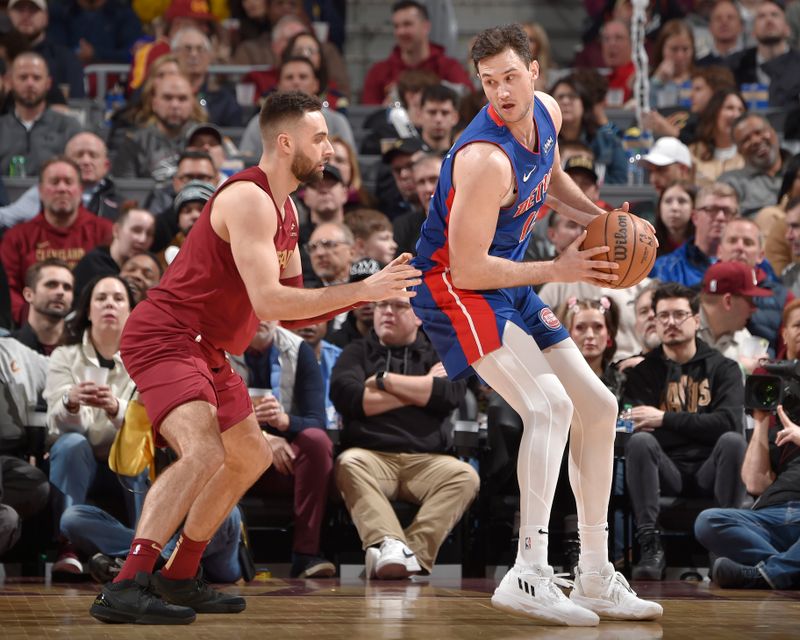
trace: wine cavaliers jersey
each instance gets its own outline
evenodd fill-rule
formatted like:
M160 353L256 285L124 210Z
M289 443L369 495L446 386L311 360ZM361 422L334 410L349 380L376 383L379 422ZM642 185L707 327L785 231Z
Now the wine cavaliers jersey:
M151 304L170 315L176 320L216 348L240 355L247 347L259 325L243 281L234 262L230 244L221 239L213 229L210 220L211 207L217 196L231 184L241 181L248 181L257 185L274 201L267 177L259 167L255 166L238 173L227 180L207 203L174 261L167 270L159 285L149 290L143 306ZM289 198L282 204L283 218L278 213L277 228L274 241L281 269L285 268L297 246L298 224ZM275 201L276 210L281 211L281 206Z

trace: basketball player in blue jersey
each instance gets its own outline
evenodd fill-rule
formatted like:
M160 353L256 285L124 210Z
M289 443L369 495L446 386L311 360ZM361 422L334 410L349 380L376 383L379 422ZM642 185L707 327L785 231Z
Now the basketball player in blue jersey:
M545 198L560 213L585 225L602 212L562 170L556 143L562 115L553 97L534 90L539 64L531 58L527 35L519 25L491 28L478 35L471 54L489 103L464 131L443 162L439 182L418 242L415 264L425 274L412 303L452 380L475 372L519 412L525 426L518 457L521 521L516 562L491 597L494 607L554 624L592 626L602 619L649 620L662 616L662 606L639 599L608 560L607 508L610 494L617 405L615 399L593 372L552 311L537 296L530 285L551 281L605 283L618 278L599 270L616 268L616 264L593 259L608 247L580 250L585 233L552 262L522 262L532 226ZM569 476L577 504L581 553L574 586L556 576L547 561L548 525L553 497L570 426ZM573 586L569 599L558 586Z

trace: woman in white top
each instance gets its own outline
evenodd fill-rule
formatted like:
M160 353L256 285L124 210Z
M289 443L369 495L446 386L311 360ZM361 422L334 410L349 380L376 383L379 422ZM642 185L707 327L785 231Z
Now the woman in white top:
M88 283L82 293L73 320L68 323L65 345L57 348L51 355L44 397L47 403L48 438L53 442L50 452L50 480L65 496L65 507L86 503L87 496L95 488L106 494L122 488L108 466L108 454L117 431L121 427L129 400L136 388L124 367L119 352L121 335L135 301L129 287L119 276L100 276Z

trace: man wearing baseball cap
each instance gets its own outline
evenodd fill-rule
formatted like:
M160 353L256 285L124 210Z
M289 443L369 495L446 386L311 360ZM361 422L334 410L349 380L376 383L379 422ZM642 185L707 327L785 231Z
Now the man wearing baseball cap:
M8 16L15 32L23 37L28 43L31 50L39 54L45 59L54 85L58 87L68 87L66 98L83 98L85 94L83 79L83 68L78 58L70 49L56 42L47 34L50 18L46 0L9 0L8 5Z
M740 356L749 357L748 353L743 350L744 345L755 340L745 327L755 308L753 297L771 296L772 292L767 289L758 287L756 274L752 267L741 261L716 262L708 268L703 279L700 300L700 326L698 337L730 359L740 362ZM746 368L752 368L752 363L746 362Z
M658 139L651 149L640 161L648 171L651 184L660 195L668 185L676 181L692 181L692 163L691 154L687 146L675 137L666 136Z
M190 180L179 192L175 197L173 209L177 213L179 230L161 256L166 266L172 262L202 211L206 203L213 195L215 189L214 185L197 180Z

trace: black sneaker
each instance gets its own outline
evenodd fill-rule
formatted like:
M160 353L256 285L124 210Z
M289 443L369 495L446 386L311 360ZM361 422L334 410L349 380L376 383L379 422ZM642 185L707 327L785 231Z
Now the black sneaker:
M151 581L152 576L140 571L133 580L124 580L117 583L106 583L90 609L90 615L104 623L165 624L189 624L196 619L195 611L188 607L171 605L165 602L153 591Z
M198 613L238 613L246 609L246 601L242 596L225 594L212 588L201 576L201 570L195 578L182 580L172 580L163 577L159 571L152 576L152 584L154 589L165 601L175 605L190 607Z
M308 578L322 578L333 577L336 573L336 569L335 565L323 557L296 553L292 553L292 557L293 561L290 573L290 577L303 579Z
M664 551L661 542L659 531L651 529L637 532L637 536L641 551L640 561L633 567L632 574L632 580L647 580L656 581L663 580L666 572L666 563Z
M723 588L762 589L771 589L770 585L764 578L757 567L740 564L728 558L720 557L715 562L712 569L713 581L719 586Z
M101 553L97 553L88 561L88 570L94 580L100 584L104 584L112 581L119 573L124 563L123 558L115 558Z

